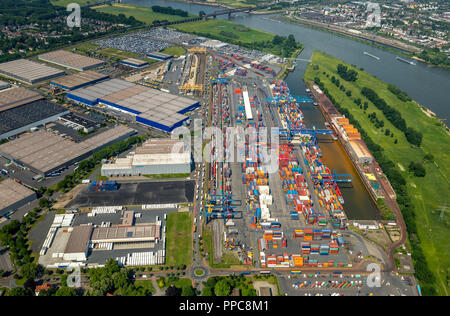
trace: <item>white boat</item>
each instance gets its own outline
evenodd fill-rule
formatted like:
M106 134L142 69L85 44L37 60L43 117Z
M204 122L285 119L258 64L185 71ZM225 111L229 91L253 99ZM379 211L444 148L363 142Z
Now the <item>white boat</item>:
M404 59L400 57L396 57L396 59L405 63L412 65L416 65L414 62Z
M377 60L380 60L380 58L367 52L364 52L364 54Z

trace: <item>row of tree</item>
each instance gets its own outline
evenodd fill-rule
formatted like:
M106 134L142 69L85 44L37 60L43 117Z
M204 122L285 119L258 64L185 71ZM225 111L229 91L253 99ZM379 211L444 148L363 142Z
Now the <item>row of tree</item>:
M342 78L347 81L353 82L357 80L358 74L355 70L351 69L348 69L348 67L344 65L340 64L338 64L337 68L337 72L341 78Z
M152 6L152 11L155 12L164 14L173 15L184 17L188 17L188 12L180 9L175 9L171 7Z
M75 172L67 176L61 181L57 184L56 189L58 191L62 190L66 192L71 189L76 185L80 183L103 159L108 159L121 153L129 149L136 144L140 144L147 138L146 134L141 136L133 136L127 139L111 145L100 150L92 155L92 158L83 161L79 163L78 168Z
M407 127L406 122L402 117L401 113L397 110L391 106L387 104L385 100L379 97L377 93L373 89L366 87L361 88L361 93L371 101L378 109L382 111L386 118L397 128L404 133L408 142L416 146L420 147L422 142L423 137L421 133L410 127Z

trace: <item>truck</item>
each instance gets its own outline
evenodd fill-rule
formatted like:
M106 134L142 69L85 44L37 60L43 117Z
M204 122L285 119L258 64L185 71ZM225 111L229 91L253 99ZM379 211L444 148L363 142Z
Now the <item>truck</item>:
M2 169L1 172L1 174L6 175L8 175L8 171L4 169Z

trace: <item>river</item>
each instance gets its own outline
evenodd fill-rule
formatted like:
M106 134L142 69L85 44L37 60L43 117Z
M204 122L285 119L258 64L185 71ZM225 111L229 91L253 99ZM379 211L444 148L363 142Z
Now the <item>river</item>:
M413 66L396 60L396 54L356 41L329 33L295 24L269 20L270 16L264 15L250 15L243 13L239 13L232 16L231 20L238 23L275 34L286 36L292 33L297 40L304 45L304 49L298 58L296 70L289 74L285 80L294 95L305 95L305 87L302 79L305 70L314 50L319 50L360 68L384 81L395 85L407 93L416 101L430 109L445 121L450 115L450 104L448 100L450 88L450 71L444 69L431 67L424 63L418 62ZM320 145L324 155L323 160L330 169L342 174L352 174L355 180L351 189L346 188L342 189L345 201L344 209L350 219L374 219L379 218L376 208L343 149L336 143L327 143L321 142ZM151 6L155 5L168 6L197 14L201 11L211 13L220 9L215 7L178 2L158 0L124 0L125 3L143 6ZM311 105L305 105L303 109L306 123L320 127L324 127L324 120L318 108ZM364 51L381 58L377 60L364 54ZM219 18L227 19L227 15Z

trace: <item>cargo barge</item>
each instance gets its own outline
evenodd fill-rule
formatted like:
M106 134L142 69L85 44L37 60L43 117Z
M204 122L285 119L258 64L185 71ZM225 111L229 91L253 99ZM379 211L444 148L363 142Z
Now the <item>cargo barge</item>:
M402 62L412 65L416 65L414 62L404 59L400 57L396 57L396 59Z
M319 109L327 122L337 136L342 147L345 151L354 168L358 174L371 198L379 211L377 200L380 198L384 198L388 205L392 208L399 209L396 200L396 195L392 187L389 182L383 174L376 161L370 153L361 137L360 133L349 123L348 119L344 118L341 114L313 82L306 83L310 88L316 100L319 100ZM366 175L370 171L374 177L375 181L379 183L379 190L375 189ZM356 142L365 154L365 157L361 157L362 153L356 153L351 144Z

